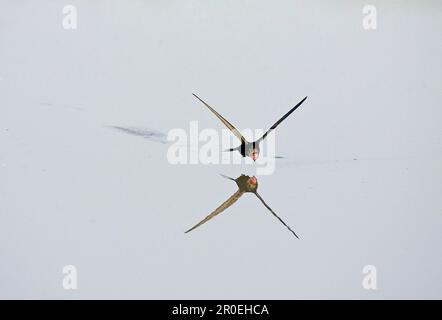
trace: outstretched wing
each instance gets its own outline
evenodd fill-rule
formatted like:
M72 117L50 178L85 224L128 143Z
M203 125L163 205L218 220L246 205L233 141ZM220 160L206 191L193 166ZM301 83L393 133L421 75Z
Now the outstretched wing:
M228 129L232 131L232 132L237 138L241 140L242 143L246 143L246 141L245 139L237 129L229 122L216 111L204 101L195 94L193 92L193 96L194 96L206 106L211 111L219 118Z
M211 219L222 212L229 207L234 203L241 197L244 192L239 190L238 190L228 199L210 214L205 218L197 224L185 232L186 233L190 232L191 231L210 220Z
M307 96L303 99L295 106L289 111L271 127L270 128L261 138L256 141L259 142L265 139L268 134L273 130L284 120L294 111L307 99Z
M295 237L299 239L299 238L293 230L277 215L266 203L260 195L256 192L255 193L255 194L258 198L271 213L285 226L292 232Z

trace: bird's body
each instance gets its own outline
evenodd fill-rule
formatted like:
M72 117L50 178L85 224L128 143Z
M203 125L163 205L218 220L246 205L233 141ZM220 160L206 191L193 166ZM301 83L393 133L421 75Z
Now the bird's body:
M191 231L205 223L217 215L221 213L229 207L234 203L245 193L253 193L274 216L291 231L296 238L299 238L294 231L273 211L266 203L261 196L257 193L258 183L257 178L253 176L251 177L243 174L235 179L225 176L224 177L231 180L236 182L238 189L231 197L224 202L210 214L205 218L197 224L185 232L186 233Z
M259 148L259 143L245 141L241 143L241 145L235 148L231 148L227 150L230 151L238 151L242 156L243 157L250 157L255 161L257 158L259 154L260 149Z
M260 142L264 140L271 131L273 130L294 111L308 98L306 97L304 98L273 125L270 128L262 137L252 142L247 141L235 127L203 100L195 94L192 94L200 101L221 120L226 127L241 141L241 145L235 148L228 149L228 151L239 151L243 157L249 157L256 161L259 156L260 151L259 146Z

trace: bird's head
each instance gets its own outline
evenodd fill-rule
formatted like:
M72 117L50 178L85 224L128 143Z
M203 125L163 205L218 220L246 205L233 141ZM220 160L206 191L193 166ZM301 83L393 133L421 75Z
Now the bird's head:
M252 161L256 161L258 159L259 155L259 149L257 148L253 148L250 153L250 157L254 160Z

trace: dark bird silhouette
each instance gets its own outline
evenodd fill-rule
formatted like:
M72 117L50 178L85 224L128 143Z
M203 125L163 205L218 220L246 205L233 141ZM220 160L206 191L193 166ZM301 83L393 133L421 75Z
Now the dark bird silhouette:
M259 143L265 139L269 133L273 130L294 111L307 99L307 96L304 98L281 118L267 130L262 137L257 140L253 142L248 142L234 126L228 121L223 117L209 105L195 94L192 94L200 101L221 120L226 127L241 141L241 145L235 148L228 149L227 151L239 151L243 157L251 157L255 162L258 157L260 151L259 147Z
M236 182L238 189L234 194L217 208L210 214L201 221L191 228L184 233L187 233L191 231L205 223L225 210L238 200L245 192L254 193L257 197L270 212L285 226L292 232L295 237L299 239L295 232L271 209L257 192L258 184L257 178L254 176L251 177L243 174L241 176L235 179L222 175L226 178Z

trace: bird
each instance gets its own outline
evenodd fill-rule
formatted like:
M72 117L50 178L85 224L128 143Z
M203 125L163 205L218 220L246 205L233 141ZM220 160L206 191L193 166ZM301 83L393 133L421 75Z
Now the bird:
M210 111L214 113L233 134L241 141L241 145L237 147L228 149L225 151L239 151L242 156L252 158L254 162L258 159L260 150L259 146L260 142L264 140L271 131L273 130L294 111L307 99L307 96L303 98L300 102L291 109L282 117L267 130L262 137L257 140L253 142L248 142L235 127L208 104L194 93L191 94L195 97L205 105Z
M258 182L255 176L251 177L243 174L236 179L223 175L222 176L228 179L236 182L238 189L235 193L211 213L198 223L191 228L184 232L188 233L191 231L204 224L228 208L233 204L245 193L253 193L274 216L297 238L299 239L298 235L271 209L257 191L258 187Z

